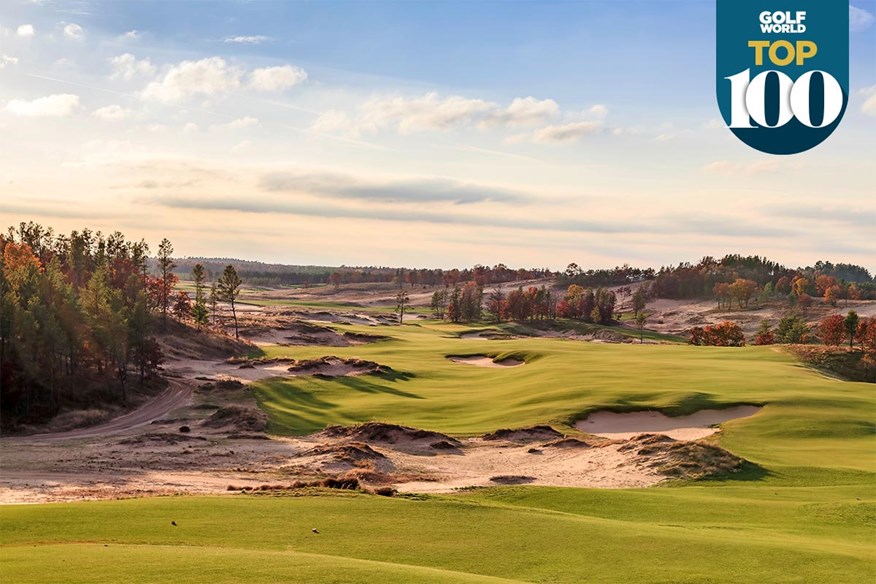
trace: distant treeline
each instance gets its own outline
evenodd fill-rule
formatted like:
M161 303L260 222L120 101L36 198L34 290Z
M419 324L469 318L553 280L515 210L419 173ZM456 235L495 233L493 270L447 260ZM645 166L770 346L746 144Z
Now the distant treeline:
M791 269L759 256L728 255L721 259L706 257L696 264L684 263L674 266L662 267L656 274L650 288L651 297L677 299L722 297L722 284L731 285L740 281L753 283L754 287L749 295L766 289L768 295L793 295L799 298L828 295L838 299L876 299L876 282L867 269L855 265L820 261L811 267Z
M492 267L479 265L465 269L416 269L374 266L362 267L338 267L270 264L253 261L217 258L183 258L174 260L176 264L175 272L181 280L192 280L192 270L196 264L204 265L208 280L221 273L227 264L233 264L242 280L250 286L303 286L325 284L336 285L366 283L399 283L414 286L453 286L470 281L476 282L479 286L516 281L555 277L557 274L545 268L513 269L501 264Z

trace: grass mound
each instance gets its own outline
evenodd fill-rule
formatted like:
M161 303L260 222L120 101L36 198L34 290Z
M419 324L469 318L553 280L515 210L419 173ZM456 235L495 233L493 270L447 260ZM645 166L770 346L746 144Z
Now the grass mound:
M215 428L233 427L236 431L253 432L262 432L266 431L268 422L267 415L260 410L236 405L229 405L231 406L222 407L205 420L203 424L208 427Z
M329 426L321 433L325 436L335 438L348 438L361 441L394 444L409 442L423 442L427 441L433 444L439 441L443 441L456 447L461 446L459 441L447 435L442 433L393 424L374 422L370 422L354 426Z
M386 457L366 444L357 442L352 443L325 445L320 445L299 454L298 457L317 456L328 456L339 462L344 462L356 465L366 462L385 459Z
M484 435L483 439L488 441L499 440L503 440L523 443L558 439L563 438L563 434L555 430L551 426L545 425L535 425L535 426L513 429L500 429Z
M740 471L744 466L746 461L722 448L709 444L698 442L677 441L664 435L644 434L636 437L620 448L621 451L634 451L637 457L637 461L646 465L669 477L681 479L700 479L725 475Z

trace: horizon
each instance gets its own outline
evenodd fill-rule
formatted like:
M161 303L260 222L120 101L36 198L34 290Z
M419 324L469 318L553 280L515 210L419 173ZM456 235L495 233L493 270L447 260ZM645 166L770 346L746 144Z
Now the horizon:
M0 7L0 162L0 225L33 220L66 232L83 226L156 242L166 235L181 257L223 256L286 265L471 266L493 257L515 266L657 266L696 261L716 250L769 257L786 266L807 266L821 259L861 265L876 274L876 203L870 178L876 153L876 0L851 1L851 85L847 117L830 141L795 158L762 155L737 142L721 123L714 94L714 4L692 1L581 2L548 4L348 3L134 2L19 0ZM624 47L615 49L617 30L624 30Z

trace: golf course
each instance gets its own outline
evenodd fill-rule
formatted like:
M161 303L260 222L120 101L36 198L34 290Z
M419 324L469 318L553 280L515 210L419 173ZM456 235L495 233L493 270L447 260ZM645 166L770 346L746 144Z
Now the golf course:
M267 378L250 386L261 408L268 414L268 434L291 437L312 434L328 426L380 421L464 437L545 423L568 435L580 435L573 425L593 412L658 410L674 416L744 404L764 406L756 415L724 423L720 432L707 439L748 462L738 472L697 481L669 480L647 489L604 489L515 486L464 489L442 494L398 494L393 497L317 488L207 496L183 496L0 507L0 571L4 581L21 583L186 582L496 582L607 583L870 582L876 578L876 488L876 397L870 384L841 381L802 365L784 347L694 347L666 341L660 344L611 344L542 337L473 338L486 329L421 320L398 327L380 327L381 340L349 347L265 346L254 357L308 359L329 355L370 360L392 369L384 374L329 378L318 376ZM477 356L525 363L514 367L475 367L447 358ZM336 324L336 331L363 335L375 332L372 326ZM487 329L487 333L507 334L507 324Z

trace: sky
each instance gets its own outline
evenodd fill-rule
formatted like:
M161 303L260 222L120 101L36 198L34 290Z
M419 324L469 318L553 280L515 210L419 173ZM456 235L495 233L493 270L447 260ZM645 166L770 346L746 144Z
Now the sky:
M478 263L561 269L573 261L586 268L665 265L732 253L764 255L791 267L823 260L858 263L876 271L876 0L853 0L850 5L850 100L845 119L831 138L811 151L786 158L760 154L738 141L721 121L715 98L715 3L711 0L603 0L568 2L364 2L3 0L0 4L0 227L34 220L64 232L87 227L156 243L168 236L179 256L231 257L292 264L463 267Z

